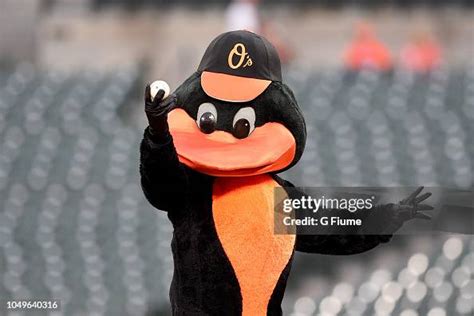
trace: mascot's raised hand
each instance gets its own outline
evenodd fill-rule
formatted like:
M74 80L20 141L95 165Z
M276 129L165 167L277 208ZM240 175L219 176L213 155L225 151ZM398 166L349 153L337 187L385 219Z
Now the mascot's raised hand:
M151 90L151 85L147 85L145 89L145 112L148 119L149 125L149 130L151 134L157 137L166 137L169 133L169 129L167 119L168 114L171 110L176 104L176 95L170 95L165 97L165 94L170 94L164 89L160 89L156 92Z

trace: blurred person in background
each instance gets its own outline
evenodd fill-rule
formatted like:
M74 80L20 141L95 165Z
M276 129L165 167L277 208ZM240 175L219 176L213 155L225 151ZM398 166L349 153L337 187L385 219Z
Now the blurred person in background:
M255 33L260 33L261 24L260 21L260 16L258 10L258 6L259 0L232 0L226 10L226 26L228 31L237 30L246 30L251 31Z
M260 15L258 5L259 7L260 0L232 0L226 10L226 31L243 30L247 30L262 35L272 43L278 52L280 57L281 63L284 65L289 63L292 59L294 55L293 50L289 44L281 37L272 23L268 22Z
M276 28L269 22L265 20L262 20L261 27L261 34L269 40L273 44L275 48L278 52L282 65L286 65L290 63L293 59L295 55L294 51L290 45L280 36Z
M365 68L369 68L386 71L391 69L393 65L392 57L388 49L377 37L373 27L367 22L361 22L355 27L355 32L351 41L344 53L344 64L347 69L355 71Z
M410 40L403 48L400 55L400 63L403 68L419 73L426 73L440 66L441 60L441 49L438 43L429 32L419 31L413 34Z

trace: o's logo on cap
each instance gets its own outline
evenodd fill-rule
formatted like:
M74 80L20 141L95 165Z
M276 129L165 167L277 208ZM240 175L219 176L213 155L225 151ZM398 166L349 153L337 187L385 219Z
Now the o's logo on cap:
M244 44L240 43L236 43L232 49L229 53L228 58L228 64L230 68L235 69L240 68L243 64L243 68L247 67L248 66L252 66L253 62L249 55L246 51ZM235 65L234 62L234 56L236 56L240 57L237 63Z

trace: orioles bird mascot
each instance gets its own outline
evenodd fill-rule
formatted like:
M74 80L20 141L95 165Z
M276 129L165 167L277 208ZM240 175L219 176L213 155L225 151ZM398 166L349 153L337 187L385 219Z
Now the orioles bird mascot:
M145 196L154 207L167 212L174 229L171 247L174 259L174 274L170 292L173 315L238 315L253 316L282 314L281 305L295 250L313 253L346 255L363 252L389 240L392 233L408 219L429 217L418 211L431 208L419 202L427 198L429 193L418 196L421 187L401 203L377 206L379 235L324 234L320 235L274 234L274 189L278 187L289 188L292 184L280 178L276 174L293 166L300 158L304 149L306 137L305 122L292 91L282 82L280 60L275 48L264 38L249 31L235 31L222 34L212 41L206 51L197 70L170 96L163 98L165 91L160 89L155 96L150 96L150 85L145 92L145 111L149 122L141 144L141 183Z

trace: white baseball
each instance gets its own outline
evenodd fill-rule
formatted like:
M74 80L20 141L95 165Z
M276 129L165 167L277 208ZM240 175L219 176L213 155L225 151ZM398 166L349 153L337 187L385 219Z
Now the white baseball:
M155 97L159 90L164 90L165 94L164 92L163 100L164 99L169 96L170 92L170 88L168 84L164 81L160 80L156 80L150 84L150 93L151 101L153 101Z

